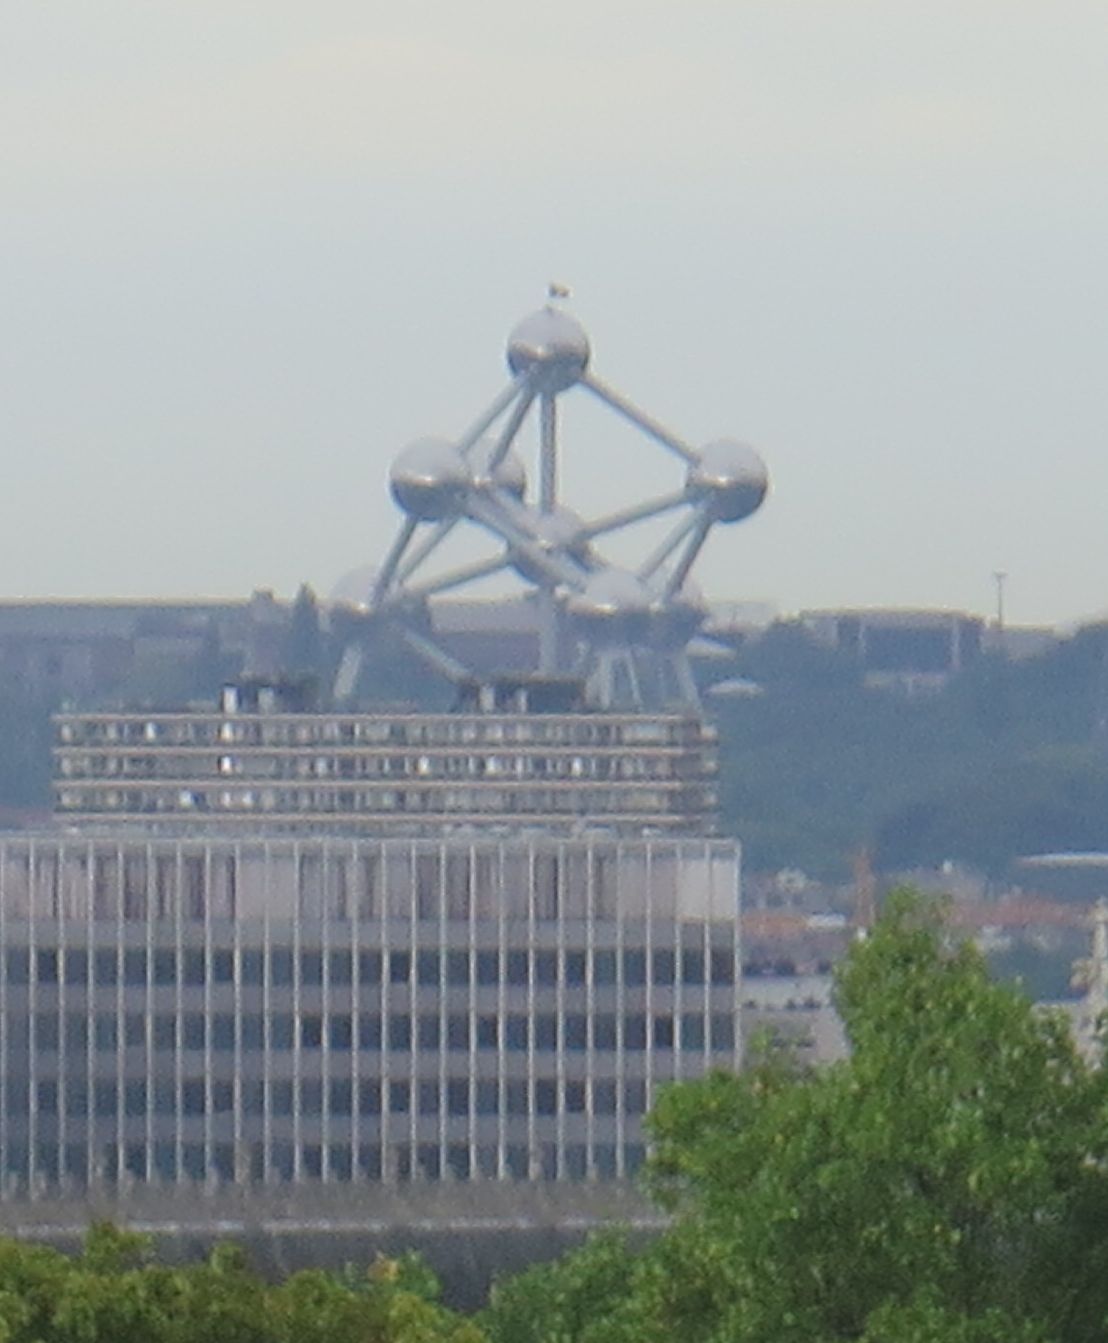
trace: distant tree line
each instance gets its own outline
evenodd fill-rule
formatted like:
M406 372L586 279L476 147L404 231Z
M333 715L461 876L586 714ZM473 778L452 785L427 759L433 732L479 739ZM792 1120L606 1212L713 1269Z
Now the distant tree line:
M859 667L844 653L820 645L797 623L781 622L739 653L739 670L764 689L757 697L721 700L715 710L723 741L722 804L726 827L743 838L746 864L755 870L797 866L826 877L848 876L852 854L864 846L873 850L879 868L895 870L956 860L1001 878L1015 857L1043 850L1108 848L1108 626L1092 626L1034 658L1016 662L986 653L938 693L912 698L891 691L866 688Z

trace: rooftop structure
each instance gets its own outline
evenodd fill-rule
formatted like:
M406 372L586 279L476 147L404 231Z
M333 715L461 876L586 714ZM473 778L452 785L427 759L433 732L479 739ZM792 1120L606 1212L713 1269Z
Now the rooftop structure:
M535 828L567 834L589 828L625 833L710 834L715 817L715 731L690 711L639 713L583 710L581 685L571 680L519 677L461 686L459 710L448 714L304 712L298 698L290 705L280 687L228 687L220 711L163 713L61 713L56 720L55 774L56 814L64 824L137 824L169 832L248 833L418 834L466 827Z

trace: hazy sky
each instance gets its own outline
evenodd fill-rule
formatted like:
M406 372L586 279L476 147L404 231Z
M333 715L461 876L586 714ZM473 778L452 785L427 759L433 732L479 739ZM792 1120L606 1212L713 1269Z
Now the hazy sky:
M266 585L288 594L305 578L325 593L342 572L380 556L396 523L384 476L397 448L422 433L460 431L504 383L503 338L554 278L570 284L600 373L694 441L731 433L757 444L771 467L774 493L757 519L714 535L698 574L711 596L776 599L783 607L921 603L991 610L993 569L1007 569L1013 621L1064 620L1108 606L1108 6L1053 0L564 0L557 6L479 0L5 0L0 11L0 434L7 468L0 503L0 596L235 595ZM586 512L680 481L679 463L618 427L580 391L565 399L565 494Z

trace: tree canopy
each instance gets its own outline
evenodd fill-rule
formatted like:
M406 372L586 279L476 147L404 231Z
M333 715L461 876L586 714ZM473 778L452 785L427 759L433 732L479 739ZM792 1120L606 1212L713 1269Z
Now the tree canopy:
M231 1244L217 1245L206 1262L180 1267L154 1263L150 1243L143 1237L105 1225L92 1226L82 1254L72 1259L53 1249L0 1240L0 1343L479 1343L481 1335L476 1325L437 1304L435 1280L418 1261L380 1259L364 1272L329 1273L319 1270L299 1271L278 1285L269 1285L250 1271L241 1252Z
M1108 1084L1105 1073L1082 1061L1060 1016L1040 1013L1016 990L993 982L976 950L950 941L934 908L899 894L873 936L853 950L838 978L838 1001L852 1045L851 1059L825 1071L801 1071L774 1057L736 1076L719 1074L667 1090L651 1119L656 1148L649 1175L656 1195L676 1217L672 1230L644 1249L612 1237L599 1238L555 1266L537 1268L498 1287L484 1321L492 1343L651 1343L680 1337L686 1343L1012 1343L1093 1343L1108 1332Z

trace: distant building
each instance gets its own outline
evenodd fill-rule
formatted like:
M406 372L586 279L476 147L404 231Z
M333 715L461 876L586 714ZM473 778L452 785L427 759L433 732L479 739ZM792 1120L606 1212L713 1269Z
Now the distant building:
M898 689L910 693L925 693L941 688L952 676L972 664L981 653L984 622L980 617L959 612L901 609L848 609L801 612L800 621L819 641L844 652L859 662L868 685Z
M287 607L264 590L245 600L203 601L0 601L0 676L10 685L31 687L45 695L88 702L155 691L167 676L178 676L212 646L236 665L275 671L277 655L287 618Z

